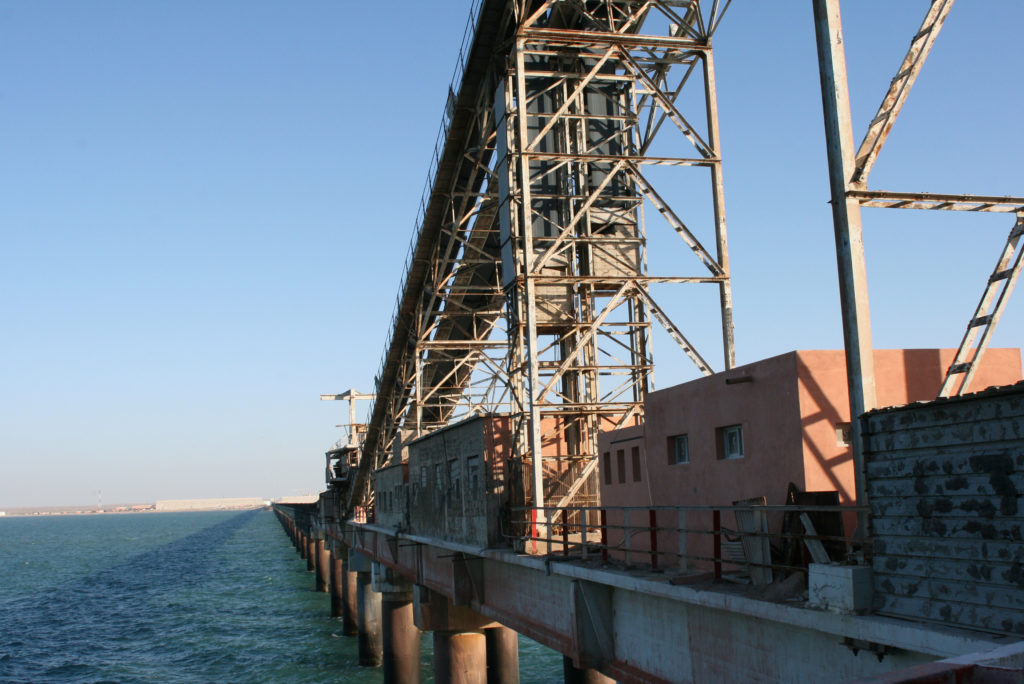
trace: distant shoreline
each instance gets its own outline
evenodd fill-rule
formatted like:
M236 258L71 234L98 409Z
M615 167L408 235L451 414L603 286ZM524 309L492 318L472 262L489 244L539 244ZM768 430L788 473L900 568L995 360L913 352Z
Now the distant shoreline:
M0 510L0 518L11 517L37 517L99 515L131 513L173 512L232 510L251 510L270 506L271 500L256 497L246 498L201 499L162 500L152 503L117 504L109 506L51 506L19 507Z

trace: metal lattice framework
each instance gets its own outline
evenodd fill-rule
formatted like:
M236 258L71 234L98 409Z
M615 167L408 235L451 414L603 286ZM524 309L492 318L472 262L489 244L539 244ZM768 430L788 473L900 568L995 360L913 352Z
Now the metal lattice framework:
M653 364L649 346L651 317L663 324L703 374L711 367L652 297L652 283L713 283L720 287L726 368L733 365L731 305L713 67L710 37L720 15L714 10L706 22L698 3L622 2L545 2L538 6L518 5L518 27L507 63L502 100L498 99L498 193L504 284L508 298L509 361L518 454L532 472L527 495L536 506L583 502L595 492L587 483L596 465L598 432L640 420ZM715 223L713 253L700 242L660 193L646 171L653 166L710 168ZM696 256L697 275L648 274L644 204L654 208ZM697 127L679 97L687 87L700 89L704 95ZM662 19L669 35L657 36L642 33L645 26Z
M451 92L435 167L400 295L349 509L367 496L366 474L389 459L398 442L430 432L470 412L509 412L514 420L515 470L523 475L523 496L539 507L547 501L560 505L592 497L598 431L639 421L653 366L650 345L652 321L663 326L704 375L712 368L656 299L652 288L679 284L712 284L718 289L725 368L734 366L731 296L711 37L725 9L718 2L642 0L483 0L471 15L471 39L461 60L462 72ZM711 225L692 228L672 206L663 179L650 169L668 167L684 175L703 169L709 176ZM668 231L681 254L672 273L650 275L647 263L648 230Z
M851 412L855 417L876 407L876 397L870 313L860 211L862 206L891 208L1016 213L1016 220L991 276L987 279L983 294L938 394L942 397L966 392L1022 267L1024 223L1024 198L875 191L867 189L868 176L895 122L953 4L953 0L933 0L905 56L859 146L854 148L839 0L813 0L829 164L830 188L835 229ZM867 504L860 420L853 421L853 450L859 505ZM861 514L859 524L860 534L866 533L868 520Z
M844 324L848 331L859 331L856 341L847 334L847 350L857 350L857 374L864 410L874 407L874 381L870 350L870 323L861 233L860 207L1011 213L1017 217L989 278L939 392L939 396L959 395L967 391L1020 273L1024 254L1024 198L965 195L876 191L867 189L868 177L952 7L954 0L933 0L879 106L859 146L854 151L841 34L839 0L815 0L815 7L825 104L836 223L843 284Z

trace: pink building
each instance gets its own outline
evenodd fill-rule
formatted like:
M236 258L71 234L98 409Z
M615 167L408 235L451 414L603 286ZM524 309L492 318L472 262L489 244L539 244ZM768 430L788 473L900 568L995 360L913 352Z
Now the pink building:
M601 498L602 506L729 506L735 501L764 496L769 504L784 504L790 481L803 491L837 491L842 504L855 502L855 481L849 437L850 420L844 352L840 350L791 352L648 394L645 404L645 425L603 433L599 438ZM935 398L955 349L875 350L877 397L880 408ZM1021 379L1021 358L1019 349L988 349L971 389L1014 383ZM632 548L646 548L643 538ZM666 538L663 543L670 546L678 542Z

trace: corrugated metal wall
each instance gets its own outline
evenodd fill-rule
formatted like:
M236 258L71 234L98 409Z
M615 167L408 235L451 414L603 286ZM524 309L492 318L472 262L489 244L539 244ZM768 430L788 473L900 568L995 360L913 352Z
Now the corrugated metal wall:
M1024 510L1024 382L1013 386L957 398L876 411L864 416L866 434L865 458L875 541L874 572L875 610L882 613L1018 635L1024 634L1024 541L1021 534Z

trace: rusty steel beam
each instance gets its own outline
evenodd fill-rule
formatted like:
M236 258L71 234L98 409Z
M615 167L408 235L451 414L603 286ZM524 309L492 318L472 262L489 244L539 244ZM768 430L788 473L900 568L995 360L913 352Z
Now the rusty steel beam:
M859 417L876 406L876 396L873 351L860 208L859 202L848 195L849 185L855 166L852 129L839 0L813 0L815 27L825 124L832 209L836 247L853 438L853 453L857 502L858 506L868 505L863 456L863 439ZM867 516L861 512L858 516L859 535L867 537Z
M848 190L847 196L858 201L861 206L887 208L1004 213L1018 213L1024 210L1024 198L1007 196L990 196L925 193L906 193L886 191Z
M863 187L866 183L872 167L888 136L953 4L953 0L933 0L919 30L913 38L907 53L896 75L892 80L875 116L872 120L855 156L855 168L850 179L852 185Z

